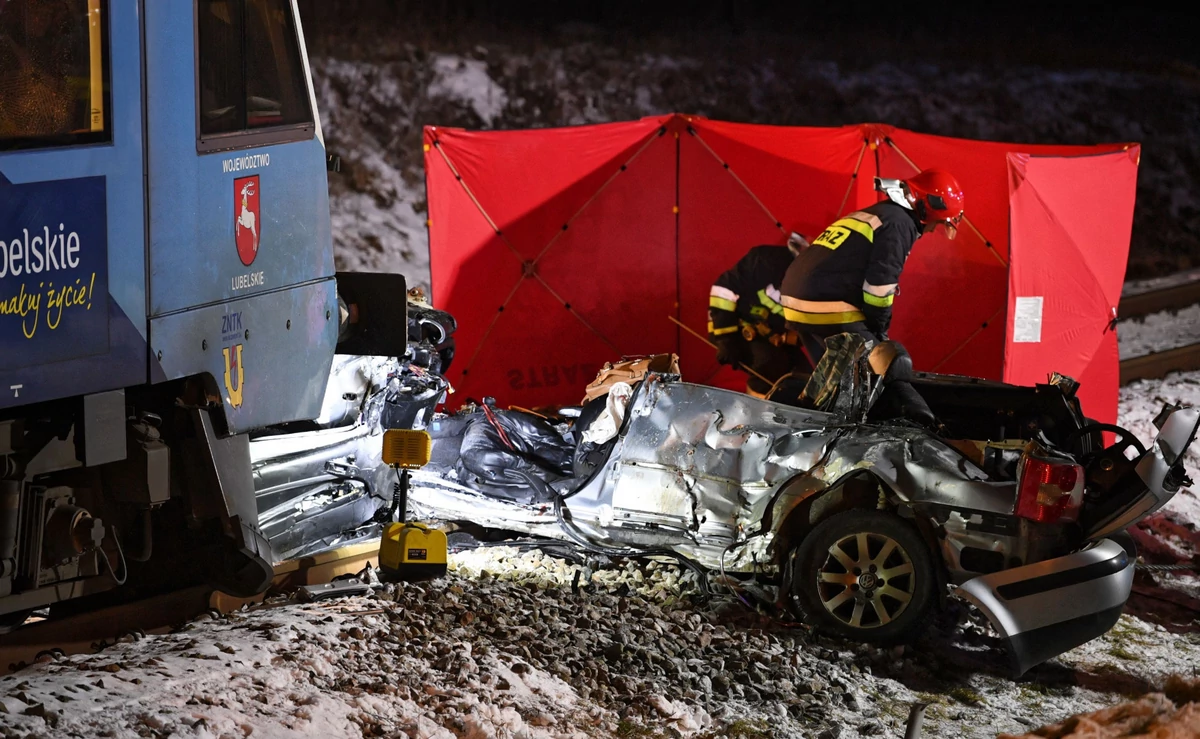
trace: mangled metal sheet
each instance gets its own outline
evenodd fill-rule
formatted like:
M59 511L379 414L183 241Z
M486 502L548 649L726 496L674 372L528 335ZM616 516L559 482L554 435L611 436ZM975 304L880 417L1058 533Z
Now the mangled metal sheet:
M649 382L630 410L629 425L617 451L621 460L613 467L612 506L615 517L666 516L700 534L701 530L728 543L759 520L767 500L780 484L813 467L824 454L834 433L824 429L830 418L825 414L785 407L738 393L686 383Z

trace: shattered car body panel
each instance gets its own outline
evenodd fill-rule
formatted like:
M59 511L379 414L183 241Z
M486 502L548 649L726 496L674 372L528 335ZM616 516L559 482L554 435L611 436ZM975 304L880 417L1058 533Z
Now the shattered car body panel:
M944 535L942 554L952 579L961 579L967 571L961 563L962 550L983 546L1006 557L1017 548L1015 524L1012 520L1015 481L991 481L987 475L955 450L921 430L894 426L860 425L841 436L827 458L803 476L802 482L784 491L775 505L773 520L776 533L803 503L826 492L839 482L854 474L869 473L886 488L886 494L937 521Z
M394 473L382 462L382 433L389 428L425 428L449 387L444 377L412 361L386 357L337 356L332 369L320 416L312 421L269 429L250 438L251 463L260 526L271 545L276 562L379 536L381 525L375 514L390 503Z
M1180 488L1183 477L1182 460L1188 448L1195 439L1200 425L1200 409L1194 408L1175 409L1166 408L1163 413L1169 413L1162 421L1159 434L1152 448L1137 460L1135 468L1138 483L1134 483L1135 498L1121 507L1114 509L1110 515L1094 523L1088 533L1090 538L1098 538L1123 529L1160 509Z
M694 534L697 544L726 548L740 533L755 528L772 493L784 482L813 467L824 454L837 431L828 429L830 419L824 414L787 407L709 387L679 383L666 383L651 379L630 410L629 425L612 456L617 459L610 468L611 483L597 491L597 501L609 497L614 527L641 522L667 523L665 519Z

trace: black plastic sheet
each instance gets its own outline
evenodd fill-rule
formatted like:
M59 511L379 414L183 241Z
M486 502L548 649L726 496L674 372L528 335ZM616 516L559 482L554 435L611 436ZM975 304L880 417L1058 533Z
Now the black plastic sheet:
M513 411L478 412L468 423L462 439L459 459L456 466L460 482L496 497L526 503L538 502L541 496L529 486L526 475L530 474L549 483L571 477L576 444L551 424L534 415Z

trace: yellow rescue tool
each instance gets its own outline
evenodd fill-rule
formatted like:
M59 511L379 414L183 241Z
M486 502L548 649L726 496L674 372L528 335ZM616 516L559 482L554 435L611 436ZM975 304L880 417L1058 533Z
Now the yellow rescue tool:
M410 470L419 468L430 462L432 439L426 431L394 429L384 432L382 460L397 471L398 481L394 487L393 514L399 516L398 522L388 523L382 535L379 552L379 565L381 578L386 581L414 581L443 577L447 571L447 539L444 532L419 523L407 523L407 498Z

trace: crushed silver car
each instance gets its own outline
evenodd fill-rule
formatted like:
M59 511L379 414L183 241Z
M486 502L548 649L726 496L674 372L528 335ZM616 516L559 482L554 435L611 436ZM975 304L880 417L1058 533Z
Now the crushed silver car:
M260 527L271 545L276 562L378 537L392 498L393 473L381 460L381 436L386 429L424 429L433 418L436 405L445 399L450 388L444 374L453 358L456 323L449 314L431 308L417 289L409 291L407 306L407 348L403 357L383 357L340 355L335 357L319 418L265 429L252 435L249 444Z
M538 414L497 409L487 402L432 419L433 461L413 474L410 513L421 518L564 540L606 555L668 553L712 571L753 572L778 584L781 602L824 632L882 644L914 637L949 591L977 606L1005 639L1017 674L1105 632L1115 623L1131 591L1135 553L1124 529L1163 506L1187 480L1181 462L1200 425L1197 409L1167 406L1156 421L1160 434L1149 450L1124 429L1092 422L1083 416L1072 379L1056 375L1048 385L1020 387L970 378L913 373L903 347L888 342L828 353L802 388L778 389L769 400L682 381L664 356L651 359L637 382L615 382L587 405ZM1115 434L1117 443L1104 448L1103 433Z

